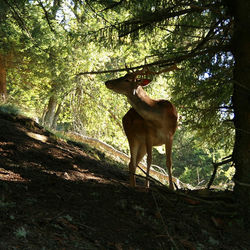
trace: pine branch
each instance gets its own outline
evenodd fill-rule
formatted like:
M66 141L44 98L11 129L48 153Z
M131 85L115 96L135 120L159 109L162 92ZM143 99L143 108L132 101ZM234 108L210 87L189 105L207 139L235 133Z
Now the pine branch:
M136 32L149 26L155 25L155 23L159 23L171 18L183 16L183 15L196 12L196 13L200 13L205 9L201 8L191 7L189 8L177 11L172 11L171 12L169 8L163 10L152 13L152 12L145 14L143 20L133 20L127 21L118 25L120 28L125 30L127 29L129 30L125 31L118 36L120 37L124 37L132 33ZM145 16L149 16L147 17L145 21ZM172 7L171 10L173 9Z
M45 17L46 20L48 24L51 31L51 32L55 33L55 31L52 26L49 16L49 14L46 9L43 5L41 0L38 1L38 2L41 7L43 10Z
M215 28L216 30L216 28L221 22L221 20L219 20L219 21L215 23L212 25L211 26L209 31L206 35L199 43L196 47L195 50L197 50L203 47L207 42L211 40L211 39L216 33Z
M104 74L109 73L124 72L130 70L137 70L142 68L143 67L148 67L155 66L164 67L171 66L173 65L194 57L206 54L214 54L221 51L227 52L225 51L230 51L231 47L228 45L223 45L219 46L214 46L203 49L198 51L196 48L190 52L186 54L174 57L167 59L159 60L152 63L150 63L129 68L127 67L116 69L97 71L95 71L81 72L76 75L78 76L90 74Z
M20 13L19 15L19 10L17 6L14 6L9 3L8 0L3 0L7 6L9 6L11 12L14 19L17 23L20 28L27 33L30 38L31 36L31 35L28 28L27 27L25 22L21 15Z
M90 9L95 15L96 16L102 19L107 23L111 26L109 27L111 27L117 30L117 27L111 23L102 15L101 15L95 11L95 10L91 5L88 0L86 0L86 3Z
M112 3L104 9L101 11L106 11L110 9L112 9L120 5L125 1L123 0L118 1L120 2L114 2Z

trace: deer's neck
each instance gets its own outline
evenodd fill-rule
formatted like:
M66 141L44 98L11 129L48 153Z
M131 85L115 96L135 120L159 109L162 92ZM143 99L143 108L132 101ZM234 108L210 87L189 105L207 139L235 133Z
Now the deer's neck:
M156 105L157 103L157 101L150 98L140 85L134 91L127 96L129 102L132 106L145 120L154 121L158 120L159 118L159 111Z

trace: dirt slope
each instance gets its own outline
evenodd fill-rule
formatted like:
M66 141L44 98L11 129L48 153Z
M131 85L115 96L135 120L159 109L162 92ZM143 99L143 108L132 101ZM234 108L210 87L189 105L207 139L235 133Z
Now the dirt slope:
M179 192L174 193L165 188L155 185L147 192L140 189L133 190L127 185L128 175L126 169L106 158L104 154L87 146L60 140L29 119L0 113L0 249L146 249L250 249L249 235L240 228L240 221L237 216L231 194L220 193L206 194L204 198L196 193Z

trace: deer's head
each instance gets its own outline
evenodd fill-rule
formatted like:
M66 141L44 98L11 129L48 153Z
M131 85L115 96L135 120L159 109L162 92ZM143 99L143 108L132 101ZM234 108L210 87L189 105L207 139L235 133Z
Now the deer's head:
M105 82L106 87L111 90L112 90L117 93L126 95L130 94L139 86L144 86L148 85L151 81L150 79L140 78L137 77L140 75L144 75L140 73L142 72L140 71L136 71L138 72L128 73L125 76Z
M139 86L144 86L148 85L151 81L151 79L145 78L149 75L157 75L161 73L170 71L175 70L179 70L179 68L174 64L169 67L165 68L162 70L157 72L151 71L146 67L145 67L141 70L140 70L133 72L128 72L125 76L115 79L104 82L107 88L112 90L117 93L127 95L128 95L135 92L133 91Z

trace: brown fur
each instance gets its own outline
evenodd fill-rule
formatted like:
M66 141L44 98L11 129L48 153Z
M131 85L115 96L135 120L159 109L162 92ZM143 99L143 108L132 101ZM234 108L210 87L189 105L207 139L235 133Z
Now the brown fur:
M177 114L175 106L167 100L154 100L150 98L141 86L143 83L133 78L133 74L127 74L126 76L106 82L106 86L110 89L118 93L126 95L130 103L133 107L126 114L123 118L123 126L129 143L131 156L129 165L130 177L130 185L134 187L136 183L135 176L136 167L146 153L147 153L147 170L146 187L149 187L149 181L148 179L150 168L152 161L152 146L159 146L165 144L166 150L166 164L168 169L169 179L169 185L171 189L173 189L172 174L172 149L173 137L177 127Z

